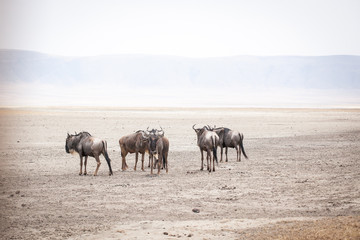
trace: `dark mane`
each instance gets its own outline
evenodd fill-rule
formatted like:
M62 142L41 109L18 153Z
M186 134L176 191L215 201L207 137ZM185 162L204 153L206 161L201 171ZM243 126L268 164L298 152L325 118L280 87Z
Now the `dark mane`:
M83 134L87 135L92 136L89 132L83 131L84 132L80 132L79 134Z
M75 137L82 135L88 136L92 136L89 132L83 131L81 132L71 136L77 136Z

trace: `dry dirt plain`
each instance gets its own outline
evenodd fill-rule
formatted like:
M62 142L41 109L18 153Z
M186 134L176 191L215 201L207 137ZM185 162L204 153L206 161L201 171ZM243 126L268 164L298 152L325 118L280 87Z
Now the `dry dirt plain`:
M282 109L145 109L44 108L40 109L0 109L0 174L0 229L1 239L252 239L360 239L360 110ZM147 127L154 128L162 126L170 141L169 174L162 172L159 177L149 175L149 169L133 172L134 155L128 155L129 169L122 173L120 152L118 141L119 137ZM214 173L200 170L200 154L196 144L195 134L191 127L195 123L229 127L240 131L245 135L244 146L249 159L242 158L242 162L235 162L235 150L229 149L229 162L219 163ZM115 175L109 176L104 157L97 177L92 176L96 166L93 157L88 160L88 176L78 176L79 160L77 155L66 154L64 146L67 132L72 133L87 130L93 135L107 140L109 153ZM194 208L200 209L199 213L192 212Z

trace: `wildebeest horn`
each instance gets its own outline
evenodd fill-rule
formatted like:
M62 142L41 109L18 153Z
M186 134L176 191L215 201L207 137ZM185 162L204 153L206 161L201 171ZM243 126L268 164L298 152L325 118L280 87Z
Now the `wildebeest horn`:
M147 139L150 137L148 136L149 134L143 131L141 133L143 138Z
M195 124L191 127L195 130L197 130L193 127L197 124Z
M163 137L164 136L164 132L162 128L160 126L161 130L159 131L158 132L158 136Z
M163 132L164 134L164 131L160 125L160 128L161 130L157 132Z

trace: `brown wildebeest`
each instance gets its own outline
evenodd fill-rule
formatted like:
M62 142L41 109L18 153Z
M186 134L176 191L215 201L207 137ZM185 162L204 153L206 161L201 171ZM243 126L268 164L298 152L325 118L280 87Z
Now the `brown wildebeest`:
M235 148L237 152L237 158L236 160L240 162L241 160L241 151L245 157L246 158L248 158L246 154L243 146L243 142L244 136L240 132L226 128L221 127L217 128L210 128L210 126L208 126L209 129L215 131L218 135L220 139L220 143L219 145L221 149L221 157L220 162L222 162L223 158L223 148L225 148L226 163L227 161L228 163L228 157L227 152L228 154L228 148Z
M121 147L122 165L122 170L125 171L128 167L127 163L125 158L128 153L135 153L136 159L134 168L135 172L136 170L138 159L138 154L141 153L142 155L142 165L141 170L144 171L144 155L148 150L148 139L142 137L144 132L143 130L139 130L135 132L135 133L121 137L119 141L120 149Z
M160 131L153 129L151 132L147 131L143 133L143 137L147 139L148 139L148 148L151 162L150 164L151 170L151 174L153 174L153 169L155 164L154 163L154 156L156 161L158 170L158 175L160 174L160 170L162 167L166 169L166 173L168 173L168 158L169 144L169 140L165 137L164 136L164 131L161 129Z
M169 140L164 136L162 137L163 145L163 158L161 163L162 169L167 168L168 160L167 162L169 147ZM163 130L160 126L161 130L153 129L150 132L147 128L147 134L154 134L161 135L163 132ZM156 159L154 165L155 170L158 163L159 159ZM149 154L149 162L148 167L150 167L151 161L151 157Z
M210 130L206 127L200 128L195 129L194 126L197 124L194 124L192 128L193 128L197 135L197 145L199 146L201 154L201 169L199 170L203 170L203 159L204 159L203 155L203 151L207 151L207 168L208 172L215 171L215 159L217 163L217 147L219 144L219 137L215 132ZM211 169L211 159L213 163L213 169ZM211 153L212 151L213 156L212 158Z
M99 168L101 164L99 157L101 153L104 156L108 164L109 168L109 175L113 174L111 167L111 161L108 155L107 150L107 142L101 139L93 137L87 132L81 132L81 133L73 135L68 134L66 140L65 149L67 153L74 152L74 151L78 153L80 157L80 170L79 175L82 175L83 156L85 158L85 164L84 162L85 168L84 175L88 174L87 173L87 160L88 156L94 157L97 162L97 167L95 171L94 176L96 176Z

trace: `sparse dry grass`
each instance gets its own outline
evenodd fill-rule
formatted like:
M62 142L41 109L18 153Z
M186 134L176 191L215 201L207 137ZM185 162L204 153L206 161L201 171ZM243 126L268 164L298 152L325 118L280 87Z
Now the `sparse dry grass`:
M240 232L240 239L266 239L289 240L324 240L337 239L356 240L360 239L360 216L348 216L344 217L325 218L311 221L289 221L281 222L264 227L253 229L251 229Z

